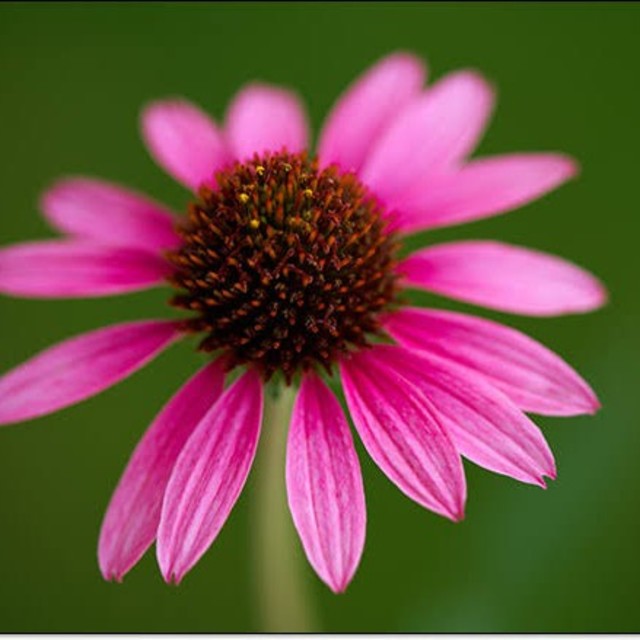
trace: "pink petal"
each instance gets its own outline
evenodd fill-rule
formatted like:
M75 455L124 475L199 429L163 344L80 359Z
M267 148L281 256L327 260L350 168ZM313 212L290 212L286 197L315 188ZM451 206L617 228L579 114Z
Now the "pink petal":
M532 154L505 155L472 161L458 171L437 178L425 188L421 186L396 205L400 213L400 229L406 233L451 225L492 216L520 207L558 187L577 174L577 165L572 159L558 154Z
M445 429L437 418L432 405L404 375L402 366L391 366L388 349L401 352L399 348L378 345L369 350L357 352L341 363L343 387L352 419L369 454L384 473L408 496L426 508L454 520L462 520L466 493L465 480L461 460Z
M174 99L151 103L142 113L142 134L151 155L158 164L178 181L194 191L204 184L214 184L214 173L225 166L231 158L225 146L222 134L208 115L194 105L184 100Z
M221 394L224 381L224 371L217 360L204 367L183 386L158 415L135 449L112 497L102 525L99 542L98 554L101 571L105 579L121 581L123 577L138 561L155 539L160 517L162 501L167 484L177 458L188 438L202 418Z
M477 464L491 470L528 483L545 486L543 475L555 478L555 465L553 456L540 430L499 391L472 372L427 352L418 353L392 347L385 347L385 357L390 367L400 367L407 380L419 393L423 393L432 402L438 418L447 430L459 452Z
M112 326L71 338L46 350L9 372L0 377L0 424L9 424L48 414L86 399L114 385L148 363L179 336L179 329L176 323L164 321L140 321Z
M318 156L323 167L336 162L344 171L357 171L361 166L375 141L392 121L400 109L419 93L425 81L426 70L422 61L415 56L405 53L394 53L378 62L354 83L338 100L331 111L320 134Z
M159 204L138 193L104 181L79 177L60 180L44 194L41 205L46 218L57 229L71 235L110 245L131 247L156 252L177 247L181 241L174 229L176 218Z
M308 559L322 580L336 593L344 591L351 580L359 563L364 546L366 523L366 512L363 482L359 463L347 422L341 407L333 394L315 374L309 374L304 377L294 406L288 439L286 477L290 509Z
M262 154L266 151L279 151L285 146L289 152L300 152L308 146L308 126L304 107L298 97L292 92L267 85L255 83L247 86L236 95L228 110L226 122L226 136L234 155L241 160L252 157L254 153Z
M606 293L602 284L591 274L566 260L541 252L516 246L490 241L465 241L437 245L415 252L398 266L398 271L406 276L407 284L438 293L449 297L503 311L535 316L548 316L591 311L603 305L606 300Z
M600 405L594 393L587 383L560 357L536 341L514 329L488 320L449 311L404 308L385 317L384 326L391 336L401 344L409 348L426 350L449 359L478 373L508 396L521 409L545 415L576 415L595 412Z
M376 143L363 168L362 179L387 205L394 205L408 192L433 180L437 176L447 172L473 150L486 126L494 101L493 90L483 78L473 72L463 71L446 76L419 98L415 99L399 114L385 133Z
M263 398L261 382L257 373L251 369L226 390L209 412L203 418L187 442L176 462L164 498L157 542L157 552L159 565L166 581L178 583L213 542L238 498L247 478L256 450L262 417Z
M12 245L0 251L0 292L15 296L46 298L73 297L97 297L147 289L161 283L170 272L170 264L160 256L136 249L100 245L84 241L70 240L49 240Z

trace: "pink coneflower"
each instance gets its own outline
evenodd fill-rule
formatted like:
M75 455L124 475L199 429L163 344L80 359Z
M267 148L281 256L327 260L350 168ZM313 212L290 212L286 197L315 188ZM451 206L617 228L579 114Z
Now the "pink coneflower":
M321 579L334 591L344 591L359 563L365 539L365 499L360 468L345 411L323 379L339 372L349 413L368 454L399 489L419 504L454 521L463 518L466 493L462 456L488 469L538 486L556 475L553 456L541 432L524 412L564 416L595 412L600 404L586 382L557 355L514 329L463 313L406 306L403 290L416 288L494 309L528 315L548 316L593 310L605 302L605 290L593 276L562 258L486 239L433 245L402 258L398 251L406 234L497 215L541 196L576 175L575 161L557 153L521 153L478 159L468 158L486 127L495 100L491 86L475 71L454 72L426 89L424 64L411 55L400 53L384 58L347 90L330 113L312 154L304 108L292 92L261 84L248 85L232 100L222 129L193 104L177 99L155 102L142 111L142 134L154 160L194 194L183 218L151 200L119 186L89 178L69 178L56 183L41 200L44 215L65 238L14 245L0 251L0 290L11 295L43 298L104 296L170 283L175 289L170 303L188 312L178 320L148 320L107 327L66 341L38 355L0 378L0 423L9 424L45 415L93 396L136 371L177 340L195 333L212 360L182 387L159 414L134 451L107 510L99 540L99 562L104 578L121 580L155 540L161 573L168 582L179 582L213 542L237 500L251 468L261 428L265 382L298 387L288 434L286 477L289 506L306 555Z

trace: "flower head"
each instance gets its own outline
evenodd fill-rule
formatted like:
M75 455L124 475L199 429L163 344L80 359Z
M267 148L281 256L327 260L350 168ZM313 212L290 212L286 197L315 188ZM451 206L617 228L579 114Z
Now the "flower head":
M224 348L229 354L228 365L251 364L267 379L280 370L289 383L297 370L307 371L319 364L330 373L332 364L351 346L365 346L368 334L379 331L378 313L392 302L397 292L393 234L388 233L380 208L352 173L341 174L334 165L319 171L317 160L309 160L305 153L293 154L284 151L257 156L216 174L216 188L200 187L198 200L190 205L188 217L180 230L183 245L169 256L175 267L171 282L186 292L174 297L173 304L198 313L186 323L191 331L206 333L200 347L208 352Z
M179 217L145 196L96 179L72 178L57 183L43 196L42 211L64 238L17 245L0 250L0 291L13 295L50 298L104 296L168 283L174 288L170 303L181 310L179 319L125 323L78 336L49 349L0 378L0 423L7 424L42 416L95 395L137 370L182 336L198 334L199 348L212 357L162 409L135 449L108 508L100 534L99 561L104 578L120 580L156 540L159 565L166 580L178 583L217 537L246 482L258 444L263 412L263 387L270 378L298 388L288 435L286 475L290 511L310 563L333 591L344 591L358 566L365 539L365 500L361 473L347 417L323 377L339 375L352 422L368 453L393 483L418 504L455 521L463 518L466 490L462 456L492 471L540 486L556 475L554 458L541 432L524 412L565 416L596 412L599 404L588 384L556 354L512 328L463 313L408 307L402 290L412 287L502 311L543 316L589 311L605 303L604 289L593 276L563 259L495 241L464 241L429 246L401 259L399 249L406 234L500 214L541 196L576 175L576 163L558 153L535 153L468 159L487 124L494 101L492 88L476 72L455 72L425 89L425 66L412 55L400 53L384 58L351 86L335 105L321 131L315 155L310 147L305 112L292 92L257 84L244 88L232 102L222 130L199 108L179 99L149 105L142 114L142 134L155 161L193 193L185 215ZM240 374L225 388L231 370Z

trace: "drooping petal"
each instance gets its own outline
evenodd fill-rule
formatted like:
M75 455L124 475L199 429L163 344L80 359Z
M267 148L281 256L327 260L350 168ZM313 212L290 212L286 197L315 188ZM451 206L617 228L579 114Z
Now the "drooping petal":
M226 137L234 156L241 160L251 157L255 153L261 154L266 151L276 152L286 147L289 152L300 152L308 146L308 125L304 107L297 95L290 91L264 84L256 83L247 86L238 93L230 105L226 120Z
M310 374L303 379L294 407L288 438L286 472L288 499L294 522L309 561L322 580L335 592L342 592L351 580L359 563L364 546L366 523L366 512L363 482L359 463L347 422L341 407L334 395L316 375Z
M64 239L30 242L13 245L0 250L0 292L14 296L42 298L89 297L107 296L146 289L160 284L170 272L170 264L161 256L137 249L100 245L85 241Z
M157 416L135 449L112 497L101 528L98 550L99 565L105 579L121 581L123 577L139 560L155 539L160 517L163 496L176 460L188 438L202 418L220 396L224 381L224 372L218 360L204 367L182 387Z
M436 178L425 188L419 187L397 204L399 219L398 228L405 233L453 225L497 215L524 205L556 188L574 176L579 168L571 158L558 154L531 153L505 155L475 160L458 170Z
M393 338L408 348L426 350L447 358L480 374L489 382L501 390L521 409L544 415L568 416L596 412L600 405L593 390L563 359L538 342L516 330L492 321L454 312L430 309L404 308L385 317L382 324Z
M392 347L384 347L384 355L389 367L401 367L405 377L418 393L422 392L431 401L437 416L447 430L459 452L472 461L488 469L528 483L545 486L543 474L555 479L555 465L553 456L540 430L498 390L487 383L477 374L427 352L419 353Z
M485 128L493 105L493 91L486 81L476 73L463 71L446 76L419 98L412 101L397 117L375 145L362 170L362 179L384 203L392 207L408 192L433 180L435 176L448 172L473 150Z
M60 180L47 190L42 199L41 206L46 218L56 229L71 235L109 245L130 247L158 252L177 247L181 241L174 228L176 219L167 209L147 197L118 185L91 178L75 177Z
M165 321L140 321L112 326L71 338L44 351L0 377L0 424L9 424L45 415L79 402L105 390L144 366L179 336L180 330L176 323Z
M194 191L204 184L215 184L214 173L228 163L231 157L225 145L223 137L211 118L199 108L185 100L175 99L155 102L145 108L142 114L142 134L149 151L156 162L175 179Z
M318 152L321 167L336 163L345 171L358 171L375 141L389 125L397 114L410 100L418 95L425 81L426 71L424 64L418 57L405 53L394 53L378 62L345 91L331 110L320 134Z
M607 301L604 287L594 276L577 266L556 256L512 245L490 241L464 241L437 245L415 252L398 266L398 271L405 275L408 286L415 286L449 297L503 311L535 316L548 316L591 311L603 305Z
M243 488L254 458L262 419L263 399L262 384L256 371L249 371L225 391L195 429L179 456L168 484L163 503L157 541L157 555L162 574L167 582L179 583L212 543L227 519Z
M465 477L460 458L447 432L438 419L431 403L404 376L402 367L390 366L385 351L399 348L378 345L369 350L356 353L340 364L345 395L353 421L367 450L380 469L408 496L426 508L454 520L462 520L466 495Z

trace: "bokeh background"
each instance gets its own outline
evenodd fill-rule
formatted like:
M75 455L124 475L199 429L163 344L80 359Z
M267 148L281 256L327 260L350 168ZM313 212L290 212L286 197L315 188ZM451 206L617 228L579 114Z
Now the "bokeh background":
M556 454L560 477L545 492L467 465L469 496L466 521L455 525L416 506L397 491L360 450L369 510L368 540L361 566L347 594L334 597L306 566L302 575L314 604L320 631L488 631L493 632L640 631L640 489L638 221L640 83L640 4L634 4L382 3L213 3L1 4L0 9L0 244L53 235L38 214L38 196L48 183L64 174L92 174L133 186L183 210L189 196L154 166L140 142L136 123L142 103L166 95L187 95L220 118L233 92L244 82L258 78L295 87L306 100L316 132L330 104L356 74L387 52L405 48L428 58L432 79L461 66L479 68L498 85L499 107L479 153L559 149L575 155L584 166L580 179L510 215L418 237L415 244L457 238L496 238L558 253L598 273L611 290L611 303L597 314L549 319L512 318L481 311L529 333L566 357L596 387L605 408L595 417L538 420ZM179 345L124 383L78 407L0 432L0 631L259 631L263 627L255 608L254 476L215 544L178 589L163 584L151 551L120 585L104 583L98 571L95 548L103 511L134 444L165 400L202 360L187 343ZM0 369L5 370L53 342L104 324L169 314L164 290L89 301L0 300ZM464 307L418 294L416 301L452 308ZM293 561L301 555L297 544L290 549Z

